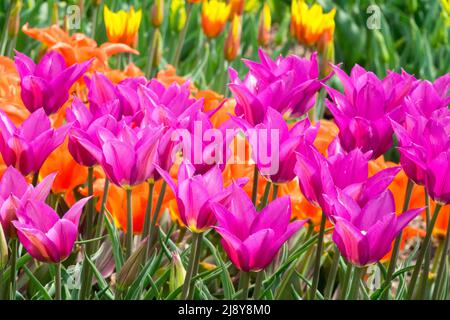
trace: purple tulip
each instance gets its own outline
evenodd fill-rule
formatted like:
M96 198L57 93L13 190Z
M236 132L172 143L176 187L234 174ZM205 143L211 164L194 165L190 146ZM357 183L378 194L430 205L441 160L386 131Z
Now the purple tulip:
M87 140L98 147L101 147L101 142L97 134L98 130L98 127L106 128L110 131L116 132L117 122L113 116L107 114L96 119L94 115L78 98L75 97L72 104L71 108L68 108L66 112L67 121L72 124L72 125L69 135L68 149L75 161L84 166L92 166L98 164L96 158L79 141L80 138Z
M401 168L397 167L387 168L368 178L368 162L371 156L371 152L364 153L359 149L355 149L347 153L337 147L335 151L329 150L330 157L326 158L312 145L302 145L297 155L297 163L294 170L299 180L299 186L304 196L313 204L321 207L325 214L330 216L331 212L327 202L324 197L335 198L339 189L347 190L354 198L358 203L363 204L369 200L367 194L374 196L383 192L392 181Z
M231 191L231 186L227 188L223 188L223 179L221 171L218 166L215 166L207 172L202 175L195 174L195 167L192 165L183 161L179 169L177 183L175 183L168 172L157 167L157 169L172 190L175 195L179 214L182 221L191 232L200 233L207 230L216 224L216 219L214 214L211 209L211 203L217 202L226 203ZM240 179L235 182L239 185L247 184L248 179Z
M288 126L280 113L269 107L265 116L264 122L253 127L246 120L235 117L232 118L246 134L252 148L252 157L256 164L261 174L268 180L274 183L287 183L295 178L294 168L296 163L296 152L302 143L309 144L313 143L318 131L318 126L312 126L308 118L300 121L293 127L289 130Z
M65 125L57 129L52 129L51 124L43 108L35 111L17 128L5 114L0 111L0 152L6 165L15 167L24 175L38 172L46 159L52 151L62 144L70 128L70 125Z
M363 152L372 151L372 158L376 159L392 147L392 137L393 133L390 122L389 117L396 119L401 116L401 106L404 98L412 87L413 77L405 75L401 77L391 72L385 79L381 80L372 72L368 72L358 65L354 65L350 76L336 66L332 66L344 88L344 94L330 87L326 88L332 100L325 101L334 117L336 123L340 130L339 137L342 147L348 152L359 147Z
M395 211L395 203L391 191L387 190L367 201L364 206L360 206L353 198L344 191L338 191L338 196L334 198L325 197L332 209L333 220L335 227L333 234L333 239L345 259L349 261L354 265L363 266L374 263L380 260L391 250L392 242L408 223L416 217L424 208L410 210L398 216Z
M128 188L137 185L153 178L155 161L158 148L158 141L161 137L162 127L137 127L131 128L123 120L113 125L117 129L113 132L103 127L96 126L98 138L100 142L97 145L89 140L82 137L77 137L78 141L96 160L102 167L109 180L120 187Z
M80 200L73 205L62 218L49 206L42 201L27 200L23 206L18 210L17 215L18 220L12 222L17 230L19 240L23 246L32 257L39 261L53 263L58 263L65 260L69 256L71 252L78 233L78 226L81 213L84 206L91 197L87 197Z
M3 229L5 234L10 237L16 237L16 231L11 222L16 219L16 212L25 201L30 199L40 201L45 201L51 189L56 173L48 175L35 187L29 184L19 171L12 167L8 167L5 171L0 181L0 224Z
M447 93L450 85L450 74L449 74L436 80L434 84L428 81L419 81L410 93L405 99L404 105L405 113L416 116L422 116L428 118L430 118L433 112L439 109L448 107L450 100L450 95Z
M409 178L418 184L424 184L431 198L440 203L447 204L450 202L450 187L448 181L450 177L449 159L450 157L450 112L446 106L434 111L429 119L419 115L406 115L404 127L392 120L392 124L399 142L400 160L401 164Z
M211 204L219 224L215 229L222 236L222 246L230 259L237 268L243 271L260 271L270 264L282 245L303 226L306 221L297 221L290 223L291 213L291 207L290 198L287 196L276 199L258 213L245 191L235 184L234 184L227 206L217 203Z
M40 108L44 109L46 114L49 115L57 112L69 98L69 91L72 86L87 70L91 64L92 60L87 61L67 67L62 55L55 51L50 51L43 56L40 62L36 65L32 59L16 50L15 63L21 79L21 95L23 103L30 112L33 112Z
M288 114L294 117L299 117L303 115L315 105L315 95L327 79L318 80L319 72L317 57L316 53L312 54L309 60L293 55L284 58L281 56L274 61L260 48L259 53L261 63L245 60L244 62L250 70L243 81L240 80L236 71L230 67L229 71L231 83L228 85L237 102L235 112L237 116L241 116L253 126L263 122L268 108L270 107L276 110L282 114Z

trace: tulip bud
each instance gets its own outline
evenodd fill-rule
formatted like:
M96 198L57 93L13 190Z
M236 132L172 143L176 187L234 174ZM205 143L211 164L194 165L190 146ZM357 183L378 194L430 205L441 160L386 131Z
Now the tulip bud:
M258 42L260 46L264 46L264 47L268 45L270 41L271 21L271 14L269 4L265 3L259 19L258 38Z
M155 0L155 1L151 9L151 21L152 25L156 28L160 27L163 22L164 12L164 0Z
M7 265L8 261L8 248L7 244L6 239L3 228L0 223L0 269L2 269Z
M245 0L230 0L231 10L230 18L232 19L234 15L242 16L244 10Z
M21 2L20 0L16 0L11 10L10 16L8 22L8 36L11 38L16 37L19 31L20 25L20 16Z
M151 60L152 67L157 68L159 65L161 60L162 52L162 39L161 32L157 29L153 32L155 32L153 40L154 42L153 46L154 50L152 53L152 62Z
M185 280L186 275L186 271L182 263L180 256L177 252L172 252L172 260L170 272L169 284L169 288L171 292L172 292L178 288L178 287L182 286Z
M177 32L179 32L184 28L186 21L186 16L185 1L183 0L172 0L170 7L170 12L169 21L171 28Z
M227 37L225 41L224 48L224 53L226 61L233 61L237 56L240 48L241 26L241 20L240 16L236 15L233 18L232 23L229 29Z
M122 267L117 277L117 290L122 293L126 291L133 283L139 274L141 270L143 258L147 247L148 238L141 242L139 246L131 255Z
M51 24L54 25L54 24L59 25L59 17L58 6L58 2L54 1L53 4L51 15Z

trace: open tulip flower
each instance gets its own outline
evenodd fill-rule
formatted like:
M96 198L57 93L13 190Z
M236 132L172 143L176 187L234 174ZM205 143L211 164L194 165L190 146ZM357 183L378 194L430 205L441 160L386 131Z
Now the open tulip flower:
M21 243L30 255L37 260L44 262L57 263L65 260L71 253L78 234L78 225L83 207L90 198L84 198L73 205L62 218L49 206L42 201L27 200L17 212L17 220L12 222L17 231L18 237Z
M244 119L254 126L264 121L265 114L269 106L282 114L286 113L294 117L299 117L303 115L315 105L315 95L322 86L322 82L326 81L327 79L318 80L319 72L318 63L316 54L312 54L310 59L302 58L292 55L285 58L281 56L274 61L261 48L259 51L260 63L248 60L244 60L244 64L250 69L243 82L239 79L238 74L233 68L229 70L231 83L228 85L234 95L237 103L235 112L237 116L243 115Z
M205 0L203 2L201 16L201 23L203 31L207 37L212 38L216 37L223 31L225 27L231 11L231 5L221 1L217 0Z
M70 128L69 123L57 129L52 129L50 121L45 112L44 109L40 108L34 112L17 128L5 114L0 111L0 151L4 161L8 166L12 166L18 169L23 175L27 175L31 173L37 173L50 153L62 144Z
M44 109L47 115L55 113L62 107L69 97L69 91L72 86L87 70L92 61L89 60L79 64L73 64L68 68L62 55L55 51L51 51L44 55L37 66L32 59L20 52L16 52L15 62L21 79L21 95L23 103L30 112L33 112L40 108Z
M142 17L142 10L135 11L133 6L128 12L121 10L117 12L112 12L105 4L104 9L104 17L107 36L110 42L115 43L122 43L133 47L136 42L137 35L141 21Z
M398 119L401 115L401 105L412 84L412 76L406 77L401 82L391 81L395 74L389 74L385 79L381 80L372 72L368 72L357 64L352 69L350 76L343 71L337 66L332 67L344 87L344 94L330 87L326 87L331 99L325 102L333 115L340 130L339 137L342 147L348 152L355 148L361 148L363 152L372 151L372 158L376 159L392 147L393 131L388 117Z
M29 184L19 171L12 167L8 167L4 173L0 181L0 223L3 228L5 234L10 237L16 237L16 232L11 222L16 219L16 213L23 203L28 200L44 201L47 197L51 189L56 173L48 175L35 187Z
M189 163L183 162L179 169L177 183L174 182L169 173L158 168L160 174L175 194L179 215L185 226L192 232L201 233L211 228L216 222L216 218L211 209L211 203L218 202L227 203L231 190L231 186L224 188L221 170L216 166L212 167L209 171L201 175L195 174L195 167ZM243 185L249 180L241 179L235 183Z
M279 198L272 202L258 213L255 208L251 200L243 189L234 184L227 206L222 205L218 203L211 204L219 224L215 229L222 236L222 244L228 256L236 267L243 271L260 271L270 264L281 247L289 238L303 226L306 220L289 223L291 215L291 209L290 198L287 196Z
M233 119L245 132L252 148L252 156L260 172L265 178L274 183L285 183L293 180L295 176L294 169L296 162L296 152L298 151L300 144L308 144L312 145L317 134L318 128L311 125L309 119L305 119L299 122L289 130L288 126L281 114L272 108L268 108L264 122L253 127L246 120L235 117Z
M370 264L375 263L384 257L389 251L395 238L408 224L413 219L423 210L423 208L413 209L403 213L398 216L395 212L395 203L391 191L387 190L369 200L362 208L349 194L342 192L334 199L325 196L332 210L332 214L335 227L333 234L333 239L345 259L358 266L364 266Z

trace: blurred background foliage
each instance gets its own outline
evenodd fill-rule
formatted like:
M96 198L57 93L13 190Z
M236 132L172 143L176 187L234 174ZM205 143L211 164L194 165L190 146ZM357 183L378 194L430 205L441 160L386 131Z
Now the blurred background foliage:
M381 76L385 75L387 69L398 71L402 68L420 78L432 80L450 71L449 27L446 23L447 15L440 0L318 0L326 12L336 7L335 54L335 62L342 62L347 72L356 62ZM190 76L200 86L208 86L214 88L214 79L226 77L224 66L223 47L226 31L217 38L208 41L201 29L200 23L201 5L195 5L189 23L186 40L177 73ZM85 0L55 1L23 0L19 26L27 22L33 27L44 27L54 23L64 24L64 17L70 5L81 5L82 11L80 30L70 30L91 35L95 1ZM298 45L290 34L290 0L268 0L272 14L272 42L268 49L274 55L295 52ZM152 27L150 22L151 8L153 0L132 0L126 1L106 0L101 2L113 10L127 9L132 5L137 9L141 8L143 12L137 47L141 54L132 58L134 63L143 69L147 62L152 35ZM241 56L251 59L256 59L258 45L257 38L259 17L261 13L263 1L257 0L247 0L242 25ZM160 29L163 38L161 68L172 60L178 38L177 24L183 19L179 12L174 12L172 2L181 2L185 0L166 0L164 8L164 22ZM42 49L41 44L19 32L16 47L19 51L27 52L36 57ZM369 30L367 23L373 12L367 9L372 5L377 5L381 11L380 29ZM107 41L103 19L103 10L97 10L97 25L95 39L99 44ZM5 21L11 6L11 1L1 1L0 24L5 32ZM243 71L245 67L240 60L236 58L231 65L239 71Z

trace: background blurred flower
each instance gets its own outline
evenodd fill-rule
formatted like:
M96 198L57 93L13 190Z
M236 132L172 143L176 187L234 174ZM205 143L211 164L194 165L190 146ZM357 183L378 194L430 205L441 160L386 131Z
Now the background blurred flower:
M258 44L261 46L265 47L269 44L271 36L271 12L268 3L264 3L264 5L259 17L258 36Z
M110 11L107 5L104 5L104 17L106 32L108 38L110 42L115 43L122 43L127 45L131 47L134 47L137 41L138 32L142 17L142 10L135 11L132 5L129 11L121 10L117 12Z
M169 22L170 20L170 25L175 32L180 32L184 27L186 23L186 18L187 20L186 14L185 1L183 0L171 0L170 11Z
M204 0L203 2L201 16L201 23L204 34L209 38L214 38L218 36L224 29L231 12L231 4L226 4L225 2L217 0Z
M238 15L234 15L224 44L224 55L226 60L230 62L234 60L238 55L240 50L241 32L241 17Z

